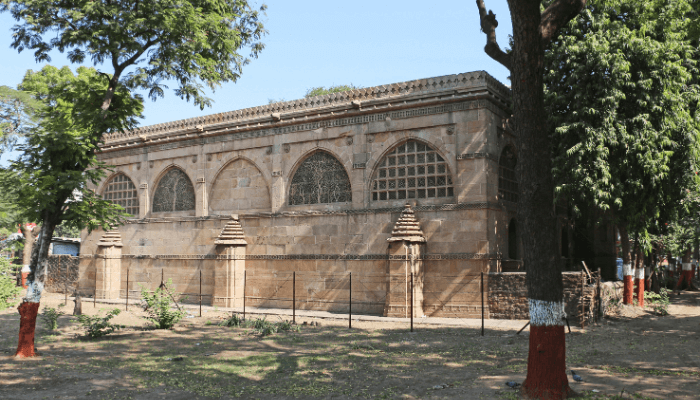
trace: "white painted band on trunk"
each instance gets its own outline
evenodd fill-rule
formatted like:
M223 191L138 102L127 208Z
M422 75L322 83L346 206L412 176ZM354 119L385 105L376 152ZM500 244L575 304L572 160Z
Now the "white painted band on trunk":
M634 276L634 269L631 264L623 264L623 276Z
M683 271L691 271L692 269L692 263L683 263L682 266Z
M565 321L564 302L554 302L538 300L528 299L529 305L530 322L532 326L563 326Z
M646 267L645 270L645 276L651 276L651 269L650 267Z
M636 279L643 280L645 276L645 272L644 268L637 268L636 271Z
M23 265L22 270L21 268L21 273L27 273L31 272L31 270L29 266L30 265Z
M671 271L675 271L675 264L669 264L668 268L670 272Z
M42 293L44 289L44 286L42 282L37 280L33 280L26 283L28 284L27 292L25 296L25 300L29 302L36 303L40 303Z

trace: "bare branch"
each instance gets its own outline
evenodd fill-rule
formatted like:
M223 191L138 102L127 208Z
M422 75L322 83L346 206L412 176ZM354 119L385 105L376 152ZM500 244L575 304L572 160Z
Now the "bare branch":
M487 55L503 65L510 71L511 69L512 57L503 51L497 43L495 29L498 25L495 14L489 9L488 14L483 0L476 0L479 10L481 29L487 36L487 43L484 49Z
M543 46L547 46L556 36L561 27L568 23L572 19L586 6L586 0L558 0L548 6L542 14L541 20L539 28Z

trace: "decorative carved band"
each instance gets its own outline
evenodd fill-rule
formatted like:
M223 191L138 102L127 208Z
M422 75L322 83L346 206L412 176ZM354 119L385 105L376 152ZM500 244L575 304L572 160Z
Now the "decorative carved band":
M383 208L370 208L339 210L320 210L298 211L285 211L274 213L269 212L253 213L243 213L239 214L239 219L254 218L270 218L316 216L337 215L373 214L382 213L399 213L403 211L404 207L385 207ZM423 205L413 207L414 212L443 211L470 210L471 209L492 209L501 210L503 205L496 202L470 202L468 203L459 203L436 205ZM212 215L214 216L194 217L185 217L130 219L126 220L126 224L147 223L168 223L209 220L225 220L231 217L228 215Z
M481 99L433 106L386 112L312 122L279 127L228 133L223 135L203 137L152 145L125 150L106 151L110 148L101 148L106 152L100 153L98 157L102 159L144 154L154 152L214 143L277 135L325 128L370 123L368 122L384 121L388 118L394 120L469 110L474 109L495 107L490 100ZM272 146L266 149L268 154L272 154Z
M501 255L494 253L447 253L445 254L401 255L373 254L304 254L282 255L267 255L269 254L255 255L251 254L245 255L218 255L212 254L194 255L178 254L156 255L151 254L145 255L124 254L120 258L129 259L173 259L196 260L412 260L496 260L501 259ZM80 258L101 258L101 255L85 255L85 257Z
M492 154L486 153L464 153L466 154L461 154L457 156L457 160L475 159L480 158L490 159L490 160L498 162L498 157Z

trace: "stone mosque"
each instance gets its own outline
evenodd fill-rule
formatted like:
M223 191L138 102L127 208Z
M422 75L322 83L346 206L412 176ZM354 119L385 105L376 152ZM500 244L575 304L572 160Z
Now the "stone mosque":
M290 307L290 285L282 283L295 272L297 277L295 293L299 308L333 311L347 310L348 276L352 273L353 312L405 317L408 309L407 276L414 275L415 315L472 317L480 313L479 274L521 270L516 214L518 184L514 174L517 158L514 133L506 121L510 113L510 89L482 70L354 90L143 127L106 136L98 157L115 169L94 191L121 206L133 217L115 229L82 234L79 290L85 295L101 298L124 298L127 292L138 295L140 285L155 289L162 279L171 279L176 293L198 293L200 273L204 303L226 307L241 307L244 289L248 307Z

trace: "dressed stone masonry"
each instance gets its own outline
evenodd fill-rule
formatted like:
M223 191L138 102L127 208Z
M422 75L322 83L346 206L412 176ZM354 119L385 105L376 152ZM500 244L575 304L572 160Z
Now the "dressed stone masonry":
M162 276L173 281L173 292L188 294L189 301L198 301L200 271L203 298L221 306L238 306L242 301L242 275L246 275L246 305L290 308L291 285L284 282L296 271L298 308L344 312L348 309L349 288L346 277L353 272L353 312L407 316L410 297L407 275L414 273L414 311L417 316L480 317L479 273L499 273L506 265L520 266L516 214L517 184L513 170L517 164L516 138L509 124L511 91L484 71L477 71L360 89L171 122L105 135L98 157L115 171L92 190L121 204L134 216L118 228L124 245L99 240L103 232L82 233L79 290L82 294L116 298L139 286L156 289Z

